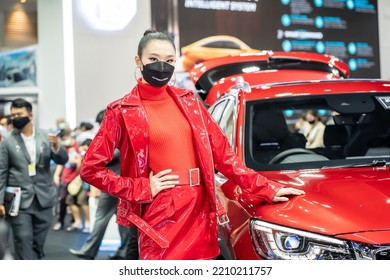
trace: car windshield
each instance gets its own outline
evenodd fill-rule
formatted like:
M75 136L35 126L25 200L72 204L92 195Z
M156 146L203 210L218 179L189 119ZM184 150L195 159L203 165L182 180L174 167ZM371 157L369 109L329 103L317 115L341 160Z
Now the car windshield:
M333 168L350 166L384 165L390 163L390 93L386 94L373 93L355 94L345 94L295 97L291 98L258 100L247 102L245 114L245 161L248 166L256 170L283 170L321 168Z

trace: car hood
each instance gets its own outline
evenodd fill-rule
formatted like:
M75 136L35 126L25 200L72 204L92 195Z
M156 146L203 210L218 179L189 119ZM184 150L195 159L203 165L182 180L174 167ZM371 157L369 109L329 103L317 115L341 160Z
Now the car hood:
M313 170L305 172L293 172L263 173L267 177L285 184L290 187L295 187L305 190L306 194L298 197L292 197L288 203L280 203L257 207L254 210L259 218L266 221L286 226L329 235L335 235L390 230L390 167L381 168L354 168L331 170Z

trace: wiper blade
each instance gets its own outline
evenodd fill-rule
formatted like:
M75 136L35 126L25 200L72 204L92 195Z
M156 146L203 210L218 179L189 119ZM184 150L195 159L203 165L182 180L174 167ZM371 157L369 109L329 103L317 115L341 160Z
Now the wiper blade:
M362 167L382 167L387 165L388 164L389 164L386 160L382 159L378 160L374 160L371 162L356 164L351 164L332 166L325 166L320 169L332 169L343 168Z

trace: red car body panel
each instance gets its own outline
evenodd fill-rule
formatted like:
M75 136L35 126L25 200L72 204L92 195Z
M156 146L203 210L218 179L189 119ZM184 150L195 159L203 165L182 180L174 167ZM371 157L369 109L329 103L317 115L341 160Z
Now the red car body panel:
M289 202L282 205L276 204L261 206L256 208L256 215L261 218L265 218L269 222L295 228L299 225L299 229L331 235L338 235L354 232L373 231L390 229L390 221L384 218L384 213L390 213L390 197L389 178L390 168L371 168L342 168L334 170L316 170L289 172L285 174L281 172L262 172L264 176L271 178L290 187L298 187L306 191L306 195L292 198ZM387 238L387 242L390 243L390 234Z
M253 87L251 93L244 96L247 101L253 100L275 98L279 98L291 96L298 96L321 95L325 94L328 95L343 94L353 92L353 93L376 92L390 92L390 81L370 80L338 80L336 85L330 81L314 81L307 83L298 83L300 82L271 85L264 85Z

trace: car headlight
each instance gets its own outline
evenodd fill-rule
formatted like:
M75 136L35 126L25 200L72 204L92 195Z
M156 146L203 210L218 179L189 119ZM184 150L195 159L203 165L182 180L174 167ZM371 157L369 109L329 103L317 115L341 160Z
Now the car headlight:
M264 222L253 218L250 223L250 230L252 241L258 255L266 259L277 259L296 260L303 259L312 260L316 259L327 260L337 260L354 259L353 255L350 250L347 242L342 240L322 235L277 225L275 224Z

